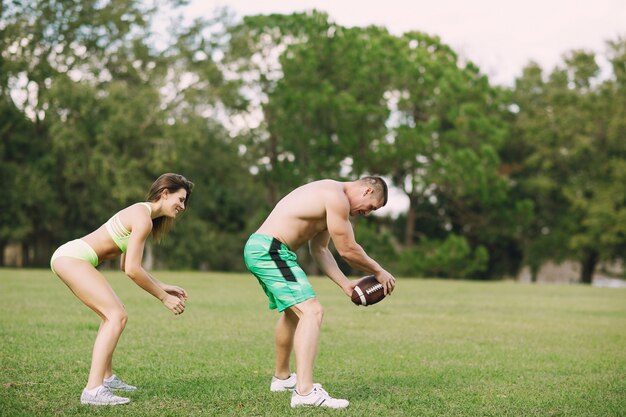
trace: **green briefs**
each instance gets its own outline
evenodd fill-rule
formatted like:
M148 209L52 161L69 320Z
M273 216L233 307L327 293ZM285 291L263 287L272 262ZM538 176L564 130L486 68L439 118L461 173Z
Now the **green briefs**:
M60 246L54 253L51 258L50 264L52 271L56 273L52 266L54 260L60 257L70 257L85 260L95 267L99 264L98 256L91 246L81 239L75 239Z
M288 308L311 298L315 297L315 293L305 273L296 262L297 256L284 244L277 239L267 235L259 234L252 234L245 245L244 252L244 258L246 266L258 280L269 300L269 309L277 309L281 312Z

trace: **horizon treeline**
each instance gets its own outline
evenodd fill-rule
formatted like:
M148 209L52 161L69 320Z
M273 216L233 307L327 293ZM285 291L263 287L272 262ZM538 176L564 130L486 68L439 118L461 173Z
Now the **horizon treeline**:
M512 87L493 85L475 64L464 59L436 36L416 31L393 36L385 27L342 27L322 12L236 17L227 9L189 23L179 17L157 33L155 20L167 9L174 15L181 1L163 0L149 4L131 1L38 1L4 2L0 14L0 171L4 193L0 222L0 255L7 246L20 248L24 266L46 266L56 246L94 230L122 207L144 199L151 182L163 172L180 172L196 184L189 207L162 244L148 247L155 268L243 271L242 245L281 197L300 184L324 178L350 181L364 175L382 175L409 200L408 210L396 217L370 216L353 220L357 239L369 254L397 275L489 279L513 276L525 265L535 274L546 260L580 262L582 282L589 283L601 264L623 262L626 251L626 38L607 40L605 51L572 50L564 54L559 65L549 71L530 61ZM317 272L304 248L298 254L309 273Z

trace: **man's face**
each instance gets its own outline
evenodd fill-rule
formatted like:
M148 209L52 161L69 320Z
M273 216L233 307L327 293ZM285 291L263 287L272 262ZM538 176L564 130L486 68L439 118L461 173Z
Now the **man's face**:
M359 196L351 205L350 215L353 216L360 215L365 216L378 209L383 206L383 200L373 196L372 191L366 191L363 195Z

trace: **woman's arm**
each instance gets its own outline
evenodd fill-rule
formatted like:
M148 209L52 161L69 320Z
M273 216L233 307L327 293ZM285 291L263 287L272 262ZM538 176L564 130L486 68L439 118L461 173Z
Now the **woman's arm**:
M146 210L140 207L132 207L131 217L132 232L129 240L124 263L124 271L137 285L163 302L167 308L177 315L184 311L184 300L180 297L173 295L163 288L163 284L151 276L142 266L142 260L145 243L152 229L152 221Z

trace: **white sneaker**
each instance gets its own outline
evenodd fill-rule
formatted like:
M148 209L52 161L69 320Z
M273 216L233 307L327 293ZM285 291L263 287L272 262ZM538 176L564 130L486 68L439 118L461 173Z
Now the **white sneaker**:
M114 405L125 404L130 402L129 398L120 397L113 394L107 387L101 386L96 392L95 394L90 394L86 389L82 392L80 400L81 404L106 405Z
M280 379L274 376L272 378L270 386L270 391L275 392L290 391L294 391L296 387L296 374L292 372L287 379Z
M120 380L114 373L110 378L103 381L103 385L110 390L118 390L128 392L136 391L138 387L129 385Z
M294 390L291 399L291 407L293 408L301 406L322 407L337 409L345 408L349 406L349 401L344 399L337 399L333 398L324 390L320 384L313 384L313 390L307 395L303 396L299 394Z

